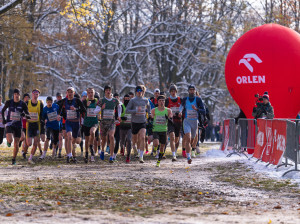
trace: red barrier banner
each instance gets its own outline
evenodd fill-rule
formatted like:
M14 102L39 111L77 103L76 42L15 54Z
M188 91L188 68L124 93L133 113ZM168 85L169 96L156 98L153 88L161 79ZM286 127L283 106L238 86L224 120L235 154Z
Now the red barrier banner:
M266 145L263 151L262 157L262 161L267 162L269 162L272 154L273 143L273 139L272 122L274 121L270 120L266 120L265 135L266 133Z
M224 127L223 131L224 130L223 136L224 140L223 138L223 143L221 149L223 151L227 150L228 145L229 141L229 132L230 134L229 128L230 120L224 120Z
M286 149L287 135L287 122L282 120L273 120L272 124L273 134L273 147L271 156L269 162L274 165L277 165L281 163L281 160Z
M249 154L253 154L254 152L255 143L256 139L256 135L255 135L256 133L254 120L248 120L248 127L247 144L247 153Z
M261 159L263 152L265 148L267 142L266 131L266 120L264 119L258 119L257 121L258 133L257 131L256 142L253 157L259 159Z

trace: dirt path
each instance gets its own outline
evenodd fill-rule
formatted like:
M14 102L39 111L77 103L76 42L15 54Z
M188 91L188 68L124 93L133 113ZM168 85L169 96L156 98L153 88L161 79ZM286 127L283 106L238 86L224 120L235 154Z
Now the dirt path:
M193 160L193 165L188 165L183 158L173 164L169 159L163 160L160 168L155 168L155 160L146 160L145 164L140 164L136 161L126 165L123 161L112 165L105 162L99 162L87 165L82 163L69 165L64 164L45 166L39 164L33 167L20 165L14 166L2 166L0 170L0 194L0 223L107 223L247 223L300 223L300 189L287 180L275 180L256 173L241 163L235 158L214 158L201 156ZM57 192L52 189L57 187Z

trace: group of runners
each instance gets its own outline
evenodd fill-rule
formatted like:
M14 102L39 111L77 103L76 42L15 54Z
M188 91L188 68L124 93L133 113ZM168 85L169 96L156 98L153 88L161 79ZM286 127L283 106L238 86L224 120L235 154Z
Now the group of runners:
M153 142L151 154L157 158L156 166L159 167L161 161L165 156L166 146L169 142L172 153L172 162L177 161L176 153L182 136L182 155L190 165L193 159L200 151L196 150L199 137L199 123L202 117L208 117L208 112L202 100L197 94L194 84L188 87L188 97L181 98L177 94L177 88L174 84L169 87L169 98L157 88L154 92L154 96L149 99L145 97L146 89L145 85L140 85L135 88L135 94L131 92L124 95L121 102L120 97L117 93L113 94L111 86L105 86L103 99L93 88L88 88L79 96L73 87L67 88L65 98L58 92L55 100L49 95L46 100L46 106L39 98L40 90L34 89L31 95L24 93L22 101L19 88L14 90L13 98L2 104L0 99L0 145L3 141L4 129L6 133L7 144L9 148L13 142L13 152L12 165L16 164L16 157L21 146L22 148L22 155L30 164L34 164L33 157L38 147L41 153L40 160L45 159L49 146L52 150L52 157L62 157L63 138L66 152L67 163L77 162L76 148L78 143L81 148L81 155L86 163L94 162L97 150L101 160L104 160L105 150L110 154L109 163L114 163L120 147L120 154L126 157L126 163L130 163L132 148L140 163L144 163L144 152L149 153L148 146ZM40 141L45 142L42 150ZM27 158L28 149L32 146L31 150Z

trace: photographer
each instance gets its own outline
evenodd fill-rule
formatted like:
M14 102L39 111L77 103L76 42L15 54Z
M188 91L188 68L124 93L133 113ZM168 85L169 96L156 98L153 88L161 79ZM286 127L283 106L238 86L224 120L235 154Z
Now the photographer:
M262 102L257 102L255 107L253 109L252 116L256 119L260 118L273 119L274 117L274 112L273 108L270 103L269 100L269 95L265 93L262 97Z

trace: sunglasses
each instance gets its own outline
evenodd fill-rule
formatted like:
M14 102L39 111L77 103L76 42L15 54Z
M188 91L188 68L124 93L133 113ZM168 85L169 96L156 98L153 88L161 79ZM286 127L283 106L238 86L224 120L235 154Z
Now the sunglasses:
M142 92L144 90L141 89L139 89L135 92Z

